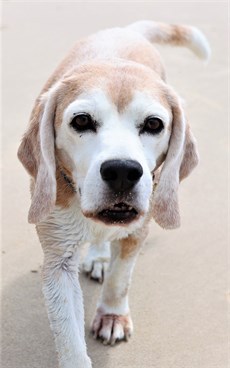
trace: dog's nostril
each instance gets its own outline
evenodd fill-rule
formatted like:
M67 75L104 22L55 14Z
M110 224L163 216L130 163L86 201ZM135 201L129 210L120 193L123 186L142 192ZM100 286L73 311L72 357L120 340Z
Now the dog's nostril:
M100 172L102 178L109 186L112 189L116 192L121 192L129 189L133 187L139 180L143 174L143 170L141 165L137 161L129 160L111 160L104 162L101 166Z
M108 181L112 180L113 181L117 179L117 175L116 171L112 168L108 167L103 168L105 169L101 169L101 175L103 179L103 180Z
M129 170L131 171L129 172L127 177L129 181L138 181L143 174L143 170L141 166L140 167L140 168L133 169Z

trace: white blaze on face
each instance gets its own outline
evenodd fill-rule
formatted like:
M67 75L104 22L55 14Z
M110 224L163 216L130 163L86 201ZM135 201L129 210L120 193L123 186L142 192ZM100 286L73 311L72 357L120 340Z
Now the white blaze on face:
M133 96L132 100L121 113L116 107L101 90L95 90L81 95L66 108L63 115L63 121L57 132L57 137L56 141L57 147L64 150L71 160L74 168L73 172L73 176L81 193L81 206L83 213L94 212L104 209L109 200L108 196L109 191L107 185L103 180L100 173L100 168L103 163L108 160L117 160L121 159L137 161L143 167L143 175L135 186L135 196L132 205L144 214L148 211L150 197L152 190L152 172L155 168L158 157L167 152L168 145L170 134L171 112L164 107L159 101L155 100L149 95L143 92L136 92ZM86 113L91 115L94 120L98 122L97 132L87 131L79 133L70 126L71 121L75 115L81 113ZM148 116L154 116L162 120L165 128L158 134L154 135L146 133L140 134L140 127Z

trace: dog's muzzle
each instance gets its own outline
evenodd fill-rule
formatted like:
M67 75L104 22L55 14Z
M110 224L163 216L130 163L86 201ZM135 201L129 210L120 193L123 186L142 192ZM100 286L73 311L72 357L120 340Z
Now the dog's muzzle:
M138 183L143 174L143 169L141 165L136 161L130 160L109 160L104 162L101 166L100 171L101 177L108 187L111 193L111 197L116 198L116 200L97 214L97 218L101 221L107 224L127 224L138 218L139 216L138 210L132 206L130 199L130 193L132 195L132 191L137 183Z

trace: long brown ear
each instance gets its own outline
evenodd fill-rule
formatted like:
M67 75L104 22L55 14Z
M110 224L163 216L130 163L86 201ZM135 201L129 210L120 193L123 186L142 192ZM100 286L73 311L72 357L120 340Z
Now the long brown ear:
M55 205L56 197L56 170L54 150L54 120L56 101L56 95L54 90L48 92L35 102L35 106L32 112L29 127L24 136L18 151L18 157L30 175L33 177L35 185L33 185L31 206L29 211L28 220L31 223L37 223L46 217Z
M156 222L162 227L166 229L172 229L180 226L180 217L178 201L178 192L179 182L184 178L189 175L198 162L198 154L195 140L186 121L182 108L177 98L174 96L172 104L173 117L171 137L167 154L153 198L153 216Z

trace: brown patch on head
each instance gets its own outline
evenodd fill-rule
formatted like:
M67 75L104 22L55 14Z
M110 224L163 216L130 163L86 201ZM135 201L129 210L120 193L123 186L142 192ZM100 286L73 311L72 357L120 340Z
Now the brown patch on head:
M125 72L120 70L116 70L109 82L108 82L106 91L110 99L114 104L119 112L123 111L127 105L131 102L133 95L134 91L131 87L132 83L130 80L130 76L125 74Z
M60 126L63 118L63 112L69 104L78 98L82 94L86 94L95 90L102 91L116 107L119 112L122 112L132 100L135 91L142 91L151 95L167 108L169 107L165 94L164 84L158 74L152 70L140 64L127 62L122 62L115 64L108 62L104 62L99 64L92 63L73 69L69 74L64 76L58 95L55 122L56 127Z
M88 64L73 69L67 74L63 77L62 82L61 88L59 90L59 94L57 104L56 116L55 121L55 127L60 126L63 118L63 113L70 103L77 99L81 94L86 93L86 94L96 89L105 90L105 83L109 78L110 69L107 64Z
M109 74L109 79L106 91L110 99L114 104L117 108L119 112L122 112L128 105L131 102L135 92L137 91L144 92L151 95L155 98L167 108L169 108L168 102L164 95L165 95L165 91L163 87L164 84L158 74L152 70L141 65L134 63L130 64L126 63L115 68Z

